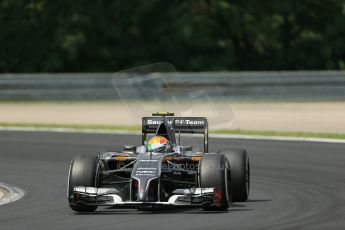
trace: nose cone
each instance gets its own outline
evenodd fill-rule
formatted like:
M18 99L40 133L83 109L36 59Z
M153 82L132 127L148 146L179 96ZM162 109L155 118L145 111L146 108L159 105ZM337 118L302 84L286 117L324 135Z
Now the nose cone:
M141 178L140 181L138 189L138 195L137 197L138 201L144 202L148 201L148 196L149 184L150 180L147 178Z
M152 197L149 197L149 191L151 191L150 186L151 188L151 182L156 180L160 178L162 161L166 155L160 154L156 155L150 154L141 154L139 155L138 156L137 161L133 169L131 176L134 179L138 181L138 187L137 200L141 202L147 202ZM156 187L153 189L157 189Z
M139 190L138 195L138 201L144 202L147 201L147 195L145 191L141 190Z

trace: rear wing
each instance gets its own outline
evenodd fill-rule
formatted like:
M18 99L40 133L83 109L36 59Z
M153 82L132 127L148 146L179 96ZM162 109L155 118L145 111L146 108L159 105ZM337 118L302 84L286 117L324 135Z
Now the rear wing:
M145 135L151 133L155 133L160 124L164 122L173 128L176 134L177 133L201 134L205 135L204 136L204 151L208 153L208 125L207 118L203 117L179 117L160 115L156 115L158 116L144 117L142 119L142 134Z

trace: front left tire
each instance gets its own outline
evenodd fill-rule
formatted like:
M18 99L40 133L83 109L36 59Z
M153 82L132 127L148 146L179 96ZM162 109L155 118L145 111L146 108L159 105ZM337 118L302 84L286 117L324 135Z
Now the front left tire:
M219 200L217 202L218 204L206 207L204 207L204 210L217 211L224 211L228 209L232 201L231 184L231 178L229 166L229 162L225 156L221 154L207 154L202 157L200 164L200 188L207 188L214 187L218 193L217 195Z
M220 152L226 156L230 163L231 172L231 176L233 196L233 202L244 202L248 200L250 188L250 172L249 155L245 149L230 149L223 151Z

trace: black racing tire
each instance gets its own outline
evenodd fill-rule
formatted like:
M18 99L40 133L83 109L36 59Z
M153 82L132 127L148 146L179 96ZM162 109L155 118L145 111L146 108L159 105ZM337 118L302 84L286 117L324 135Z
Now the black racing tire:
M233 149L229 150L225 150L220 152L226 156L230 163L231 172L232 192L232 202L244 202L248 200L250 189L250 170L249 157L247 151L244 149Z
M68 194L68 200L70 208L74 211L79 212L92 212L96 210L98 206L93 206L82 204L77 204L73 203L73 188L74 186L97 187L98 169L98 163L99 159L98 155L94 156L84 155L79 155L71 162L69 171L68 186L67 190Z
M224 211L228 209L231 203L231 189L230 176L231 178L229 167L229 163L225 156L221 154L207 154L202 157L200 164L200 172L199 170L200 175L199 179L201 188L207 188L212 187L216 188L216 190L221 192L221 196L220 205L215 205L204 207L204 210L215 211Z

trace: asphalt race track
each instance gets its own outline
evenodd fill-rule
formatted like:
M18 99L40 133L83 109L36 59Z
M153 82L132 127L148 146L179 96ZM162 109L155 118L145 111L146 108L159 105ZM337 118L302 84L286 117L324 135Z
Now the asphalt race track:
M345 144L335 144L304 142L270 141L227 139L210 139L211 149L222 149L232 147L245 147L250 153L252 179L250 199L247 203L236 203L226 212L205 212L201 210L178 210L159 212L152 212L132 210L115 210L100 209L97 213L87 214L75 214L69 209L66 199L66 186L69 162L78 153L94 154L100 151L119 147L121 143L138 144L141 137L132 135L86 134L35 132L0 131L0 182L18 186L26 191L24 198L16 202L0 206L0 229L33 229L37 230L70 229L143 229L150 230L161 229L166 230L175 229L345 229Z

